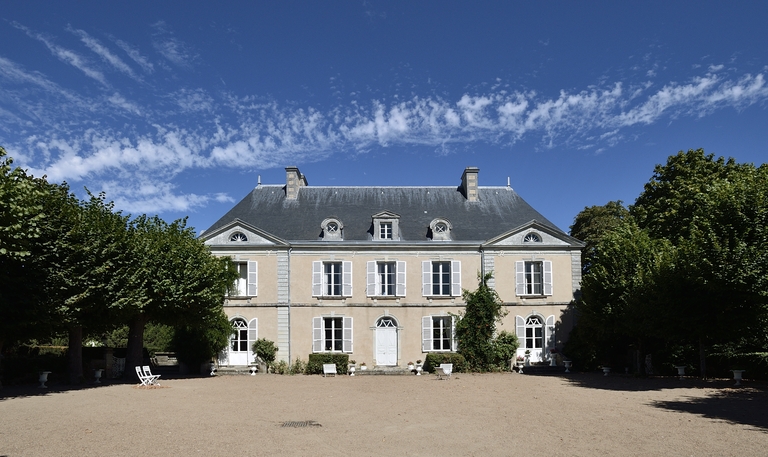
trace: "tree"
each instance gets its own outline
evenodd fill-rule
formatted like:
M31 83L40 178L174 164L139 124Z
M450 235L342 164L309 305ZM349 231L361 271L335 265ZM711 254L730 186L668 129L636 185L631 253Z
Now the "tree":
M602 206L585 207L576 217L573 224L570 227L570 235L584 242L585 246L582 252L582 274L588 273L594 261L595 252L596 246L601 239L629 217L629 213L628 209L624 207L622 200L612 201Z
M220 258L213 256L205 245L196 238L192 229L186 227L186 220L178 220L169 224L157 217L140 216L131 222L130 265L130 269L125 269L124 288L120 303L124 318L129 324L126 372L132 373L133 367L142 364L143 333L146 323L153 322L176 326L185 326L198 329L207 322L212 322L220 317L225 293L238 276L234 266L229 258Z
M465 358L471 370L476 371L487 371L498 368L499 362L495 356L498 348L494 344L494 338L496 334L496 325L506 313L503 307L503 303L495 290L489 287L487 283L493 276L492 271L483 276L478 275L479 283L476 291L463 290L462 297L466 304L465 311L459 315L456 324L456 334L459 341L459 351ZM504 363L509 361L500 361Z

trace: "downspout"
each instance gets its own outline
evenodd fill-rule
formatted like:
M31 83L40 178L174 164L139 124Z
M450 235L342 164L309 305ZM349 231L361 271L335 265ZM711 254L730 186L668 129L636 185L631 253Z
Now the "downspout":
M291 352L292 344L291 315L291 291L290 287L291 281L291 257L292 247L289 247L288 252L288 282L287 286L288 292L288 298L287 302L288 310L288 330L289 334L288 341L288 363L290 367L292 359L292 350Z

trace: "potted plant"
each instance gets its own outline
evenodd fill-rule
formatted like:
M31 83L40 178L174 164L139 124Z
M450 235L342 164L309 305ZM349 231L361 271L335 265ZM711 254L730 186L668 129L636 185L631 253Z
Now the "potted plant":
M530 357L531 353L530 350L527 349L525 350L524 363L526 367L530 366Z
M275 360L278 349L276 345L273 341L263 338L259 338L253 343L252 348L253 352L261 362L259 365L259 371L267 374L269 365L271 365Z
M553 347L553 348L550 349L550 366L555 367L553 366L557 366L557 349Z
M409 370L413 370L414 368L414 363L411 361L409 361L407 365L408 369Z
M366 363L364 362L363 361L360 365L361 372L362 371L366 371L367 369Z
M356 366L356 362L354 359L350 359L352 360L349 360L348 367L349 375L351 376L355 376L355 371L356 369L355 364Z

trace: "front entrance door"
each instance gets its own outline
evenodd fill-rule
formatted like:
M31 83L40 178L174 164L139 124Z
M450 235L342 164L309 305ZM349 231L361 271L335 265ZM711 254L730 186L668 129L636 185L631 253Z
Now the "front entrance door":
M228 350L228 365L248 365L254 362L254 356L251 350L251 346L257 338L258 326L258 320L254 318L248 324L243 318L236 318L231 321L233 329Z
M397 364L397 354L398 350L397 341L397 326L395 320L390 317L383 317L377 321L376 328L376 365L383 366L393 366Z

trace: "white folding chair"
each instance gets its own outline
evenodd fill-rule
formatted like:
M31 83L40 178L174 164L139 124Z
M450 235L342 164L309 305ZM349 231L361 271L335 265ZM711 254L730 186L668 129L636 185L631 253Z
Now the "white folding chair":
M436 367L435 372L436 374L438 379L450 379L450 378L452 371L452 364L448 363L450 364L441 364L440 366Z
M147 379L147 384L145 385L161 385L156 381L162 376L160 375L154 375L152 374L149 366L143 366L143 368L144 374Z

